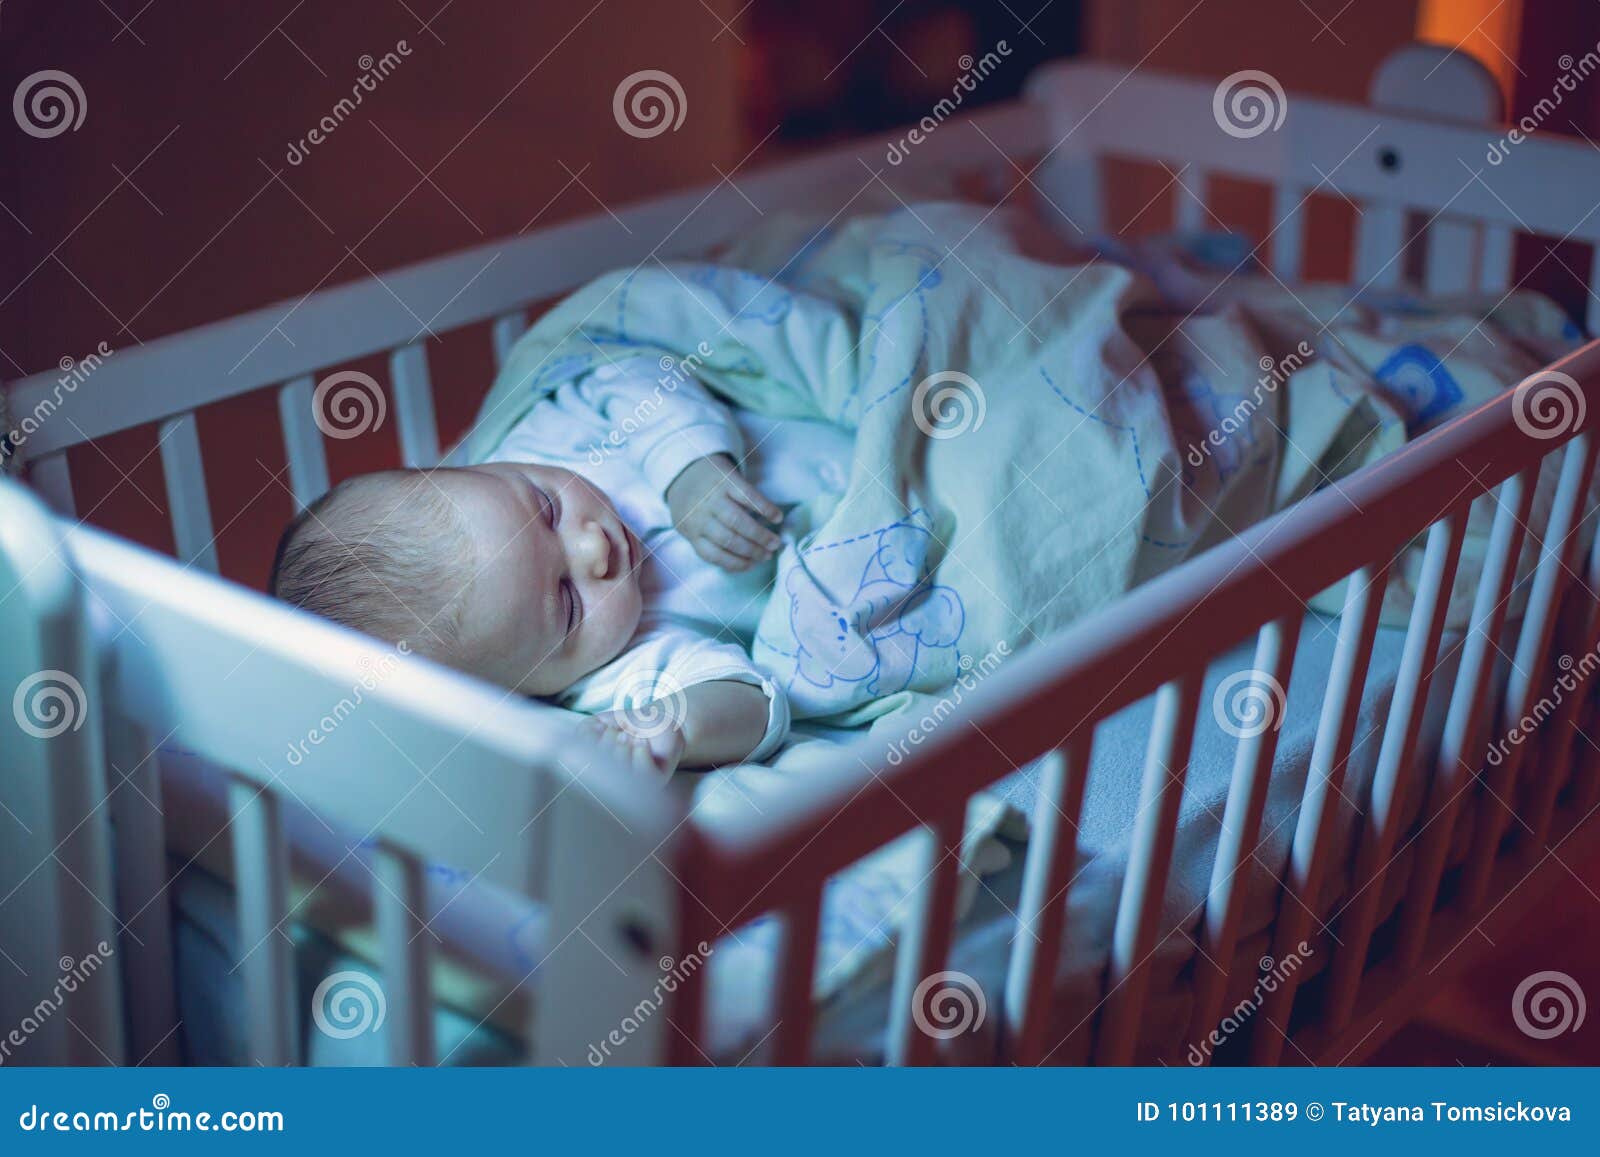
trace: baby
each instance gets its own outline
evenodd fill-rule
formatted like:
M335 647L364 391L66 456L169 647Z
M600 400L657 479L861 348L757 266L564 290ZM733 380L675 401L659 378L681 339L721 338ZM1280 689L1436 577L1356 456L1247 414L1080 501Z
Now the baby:
M788 734L789 710L782 689L754 665L747 649L772 581L783 511L769 494L792 504L842 486L849 459L849 436L825 423L772 420L730 411L690 375L656 376L655 362L639 359L599 368L535 405L484 464L466 468L389 471L350 478L307 509L285 530L273 569L271 591L289 602L509 688L593 715L595 731L635 768L660 772L765 758Z

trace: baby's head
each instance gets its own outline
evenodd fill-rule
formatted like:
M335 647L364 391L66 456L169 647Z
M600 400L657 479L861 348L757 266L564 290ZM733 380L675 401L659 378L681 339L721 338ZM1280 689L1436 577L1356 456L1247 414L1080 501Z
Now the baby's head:
M388 471L354 477L334 488L291 523L280 542L271 580L272 593L295 605L412 650L527 695L555 695L620 654L637 627L642 603L637 573L644 550L605 495L582 477L564 469L520 464L493 464L462 469Z

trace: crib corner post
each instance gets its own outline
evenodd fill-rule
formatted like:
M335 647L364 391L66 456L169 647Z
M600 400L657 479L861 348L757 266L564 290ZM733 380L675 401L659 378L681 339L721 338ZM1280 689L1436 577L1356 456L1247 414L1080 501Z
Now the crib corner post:
M1097 97L1092 94L1093 79L1074 66L1056 67L1042 70L1031 77L1024 96L1047 122L1046 137L1053 142L1037 167L1036 183L1045 201L1063 221L1051 221L1061 236L1070 241L1082 241L1105 229L1106 179L1096 136L1099 127L1091 119Z
M524 982L537 987L535 1022L530 1033L532 1064L561 1066L644 1065L664 1063L672 1034L669 1003L702 961L677 960L679 886L668 867L682 814L666 791L640 798L640 784L607 775L597 763L575 772L563 767L548 814L537 827L548 833L546 906L548 915L543 949ZM624 783L633 790L631 800L619 789Z
M12 592L0 605L0 695L14 713L0 749L0 939L9 954L0 965L0 1026L37 1022L37 1028L18 1044L15 1033L0 1042L0 1064L116 1064L125 1057L120 969L112 966L104 978L93 976L120 951L111 890L111 830L107 812L100 684L84 589L75 572L60 528L38 499L18 483L0 479L0 589Z

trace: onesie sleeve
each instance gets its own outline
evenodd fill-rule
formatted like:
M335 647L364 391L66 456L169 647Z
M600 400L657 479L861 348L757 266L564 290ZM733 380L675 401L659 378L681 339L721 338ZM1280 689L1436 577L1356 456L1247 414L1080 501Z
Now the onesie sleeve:
M662 494L683 469L694 460L725 452L737 461L743 453L743 438L729 408L711 395L699 380L681 371L654 375L655 363L638 359L615 366L604 366L563 390L572 393L564 402L580 403L599 417L606 430L599 451L624 454L635 463L657 494Z

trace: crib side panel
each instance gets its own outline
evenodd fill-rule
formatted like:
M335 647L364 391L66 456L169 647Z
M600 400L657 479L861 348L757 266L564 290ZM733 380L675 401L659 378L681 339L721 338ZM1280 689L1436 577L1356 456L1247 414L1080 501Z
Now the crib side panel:
M454 674L92 530L73 527L59 545L96 611L83 643L108 672L90 703L136 724L114 748L119 790L134 791L127 769L149 768L170 748L219 768L230 781L231 877L239 898L242 974L251 1019L246 1027L252 1059L268 1065L300 1062L305 1008L318 995L297 990L288 935L306 916L295 896L283 817L285 808L306 809L372 855L371 888L391 1060L396 1064L435 1061L433 966L439 934L433 926L424 875L436 864L545 904L553 934L540 961L540 1007L551 1014L530 1031L547 1048L583 1041L568 1063L584 1063L587 1044L602 1040L616 1009L632 1007L657 987L659 949L636 967L646 935L638 912L661 914L647 944L674 945L666 870L677 812L666 797L643 793L601 752L589 751L573 718ZM163 941L127 952L129 988L150 1013L137 1020L135 1041L147 1041L171 1010L171 964L164 952L166 894L157 820L154 840L118 840L119 909L107 897L102 917L125 915L124 938L161 935ZM604 990L633 998L624 1006L592 998L598 975L616 970L622 977ZM107 787L94 778L74 813L93 820ZM85 879L110 878L110 864L77 854L73 866ZM661 1042L645 1032L628 1056L659 1060ZM61 927L77 921L78 905L63 890ZM103 817L80 826L101 841L109 831ZM90 751L82 765L96 778L105 761ZM19 777L23 786L51 782L41 771ZM74 611L75 630L91 620ZM604 957L631 962L617 971Z
M1282 961L1306 955L1299 943L1344 928L1352 943L1318 955L1317 969L1279 985L1253 1028L1258 1060L1277 1061L1287 1035L1314 1056L1338 1058L1365 1041L1397 991L1412 937L1432 955L1450 949L1426 931L1437 902L1435 850L1448 843L1450 824L1440 811L1480 770L1494 638L1498 637L1526 529L1544 560L1526 642L1531 683L1514 693L1513 706L1549 683L1550 630L1562 592L1555 575L1589 548L1576 502L1593 472L1589 405L1562 432L1530 434L1517 420L1526 399L1513 390L1395 455L1154 581L1061 636L1020 653L961 704L974 727L944 726L904 764L816 778L787 815L737 817L701 831L707 864L674 866L703 912L680 910L705 927L770 909L788 912L822 880L908 830L935 829L953 805L1030 760L1046 757L1045 789L1071 817L1085 785L1051 751L1082 749L1098 721L1162 688L1136 823L1132 866L1123 887L1114 949L1094 1049L1103 1063L1135 1059L1145 998L1139 973L1159 938L1165 878L1194 712L1193 670L1236 643L1239 630L1279 624L1262 638L1257 667L1285 683L1293 662L1294 631L1309 599L1353 571L1293 845L1289 878L1276 903L1273 957ZM1218 950L1191 1033L1203 1037L1222 1003L1242 896L1232 882L1239 863L1258 848L1261 798L1270 776L1270 744L1241 743L1200 944ZM1366 671L1391 567L1425 534L1413 616L1375 782L1353 789L1345 780ZM1442 754L1420 743L1418 731L1470 502L1498 484L1497 508ZM914 934L900 948L890 1059L927 1063L938 1051L905 1033L908 997L945 967L945 932L927 913L949 917L938 872L928 872ZM1344 830L1363 841L1356 887L1364 891L1385 885L1407 821L1421 833L1413 890L1383 938L1374 938L1376 911L1326 907ZM1005 1001L1008 1057L1039 1059L1057 1049L1038 970L1054 949L1029 948L1012 961L1017 988ZM1045 857L1030 852L1020 929L1060 923L1063 912L1039 919L1039 891L1063 872L1061 832ZM1590 345L1557 365L1590 400L1600 393L1600 345ZM1540 473L1565 460L1552 515L1534 518L1531 504ZM1535 851L1523 839L1492 856L1497 883ZM1440 936L1473 910L1452 893L1438 910ZM779 963L791 991L810 961ZM1419 795L1429 800L1410 822L1402 801ZM827 823L843 808L859 819L849 826ZM1321 963L1333 959L1331 987Z

